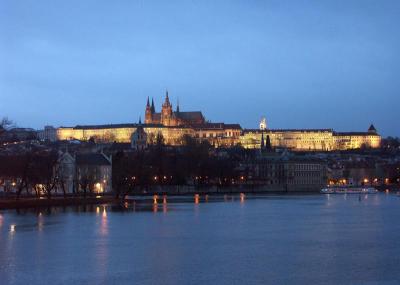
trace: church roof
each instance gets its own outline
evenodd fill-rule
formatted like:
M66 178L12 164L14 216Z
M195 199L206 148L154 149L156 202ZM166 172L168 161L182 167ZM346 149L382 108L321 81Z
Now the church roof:
M77 164L96 165L109 165L111 164L104 154L100 153L81 153L76 155L76 162Z
M196 124L195 129L200 130L218 130L225 129L236 129L241 130L241 126L238 124L234 124L216 123L212 123L208 122L203 124L197 125Z
M378 136L378 134L374 133L371 134L370 132L334 132L333 135L336 136Z
M190 121L204 120L204 116L203 116L201 111L183 112L179 111L181 112L174 112L174 115L184 120L192 120Z

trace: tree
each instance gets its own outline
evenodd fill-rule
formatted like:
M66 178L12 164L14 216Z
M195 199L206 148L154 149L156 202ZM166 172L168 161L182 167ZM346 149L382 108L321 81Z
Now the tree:
M57 167L58 163L58 157L56 151L37 154L34 157L33 167L31 179L31 183L33 187L37 188L37 194L39 189L41 191L46 195L48 199L50 199L54 190L55 190L58 183Z
M7 130L15 126L14 122L7 117L3 117L0 121L0 133L1 131L2 130Z

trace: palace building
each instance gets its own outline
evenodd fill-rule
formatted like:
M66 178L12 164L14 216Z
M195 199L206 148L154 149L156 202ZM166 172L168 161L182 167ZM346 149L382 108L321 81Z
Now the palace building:
M101 142L117 142L126 143L130 142L133 137L136 141L136 136L132 136L140 126L141 135L144 136L142 129L146 134L148 144L154 143L157 135L161 134L166 144L171 145L181 145L185 135L195 138L200 141L206 140L216 147L223 146L227 147L236 145L239 141L242 130L241 126L237 124L214 123L207 121L201 111L182 112L179 108L179 103L174 111L169 99L169 94L166 92L165 100L162 106L161 112L156 112L154 101L148 98L145 110L145 124L120 124L84 126L80 125L73 127L61 127L57 129L57 136L58 140L81 140L86 141L92 139Z
M57 140L79 140L86 141L92 139L99 142L113 142L130 143L137 148L155 143L156 137L161 134L165 143L169 145L182 145L184 136L190 136L199 141L207 141L216 147L229 147L237 145L250 149L259 148L267 142L273 147L286 148L296 151L326 151L356 149L365 147L370 148L379 148L381 141L381 137L372 124L366 132L337 132L331 129L268 129L265 117L261 120L259 129L242 129L239 124L212 123L206 120L201 111L184 112L180 110L178 103L174 112L171 102L167 91L160 112L156 112L154 101L147 97L147 103L145 109L145 124L121 124L63 127L57 128ZM142 138L146 138L147 143L144 143Z
M288 149L300 151L326 151L343 150L364 148L379 148L381 141L381 137L377 132L374 126L371 124L370 128L365 132L336 132L331 129L248 129L243 131L240 140L240 144L246 148L260 148L261 144L265 144L265 140L269 139L272 147L288 148Z

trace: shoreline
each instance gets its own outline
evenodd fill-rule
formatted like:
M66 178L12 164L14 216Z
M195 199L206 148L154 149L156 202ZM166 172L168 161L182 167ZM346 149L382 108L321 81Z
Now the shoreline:
M157 199L161 199L165 196L174 197L191 197L195 195L205 196L234 195L246 194L253 195L259 194L264 195L311 195L320 194L320 191L315 188L306 190L304 188L290 189L290 191L286 191L281 188L275 188L275 189L260 187L249 188L245 187L235 188L230 187L226 188L219 188L216 192L216 188L208 187L188 188L182 187L182 189L177 191L180 187L173 190L169 187L156 187L147 192L127 194L123 197L129 196L131 201L138 200L152 200L155 195L158 195ZM104 204L108 203L113 204L119 204L125 201L125 198L121 197L117 198L114 193L94 196L93 194L85 196L71 196L65 197L61 195L55 195L50 199L43 197L39 198L35 197L20 197L17 201L16 197L0 197L0 210L34 208L71 206L88 205ZM384 192L387 188L391 192L399 192L400 190L398 187L376 187L379 192Z

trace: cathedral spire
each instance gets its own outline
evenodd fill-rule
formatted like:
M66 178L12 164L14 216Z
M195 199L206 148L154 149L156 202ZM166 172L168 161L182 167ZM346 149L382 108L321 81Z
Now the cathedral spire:
M166 105L170 105L169 97L168 92L168 90L166 90L166 94L165 101Z
M147 101L146 107L150 107L149 98L148 96Z
M155 113L155 110L154 101L152 97L151 108L152 113Z
M141 116L139 116L139 123L137 124L141 125L142 124L141 120Z
M177 98L177 103L176 112L179 113L180 112L179 103L179 98Z

